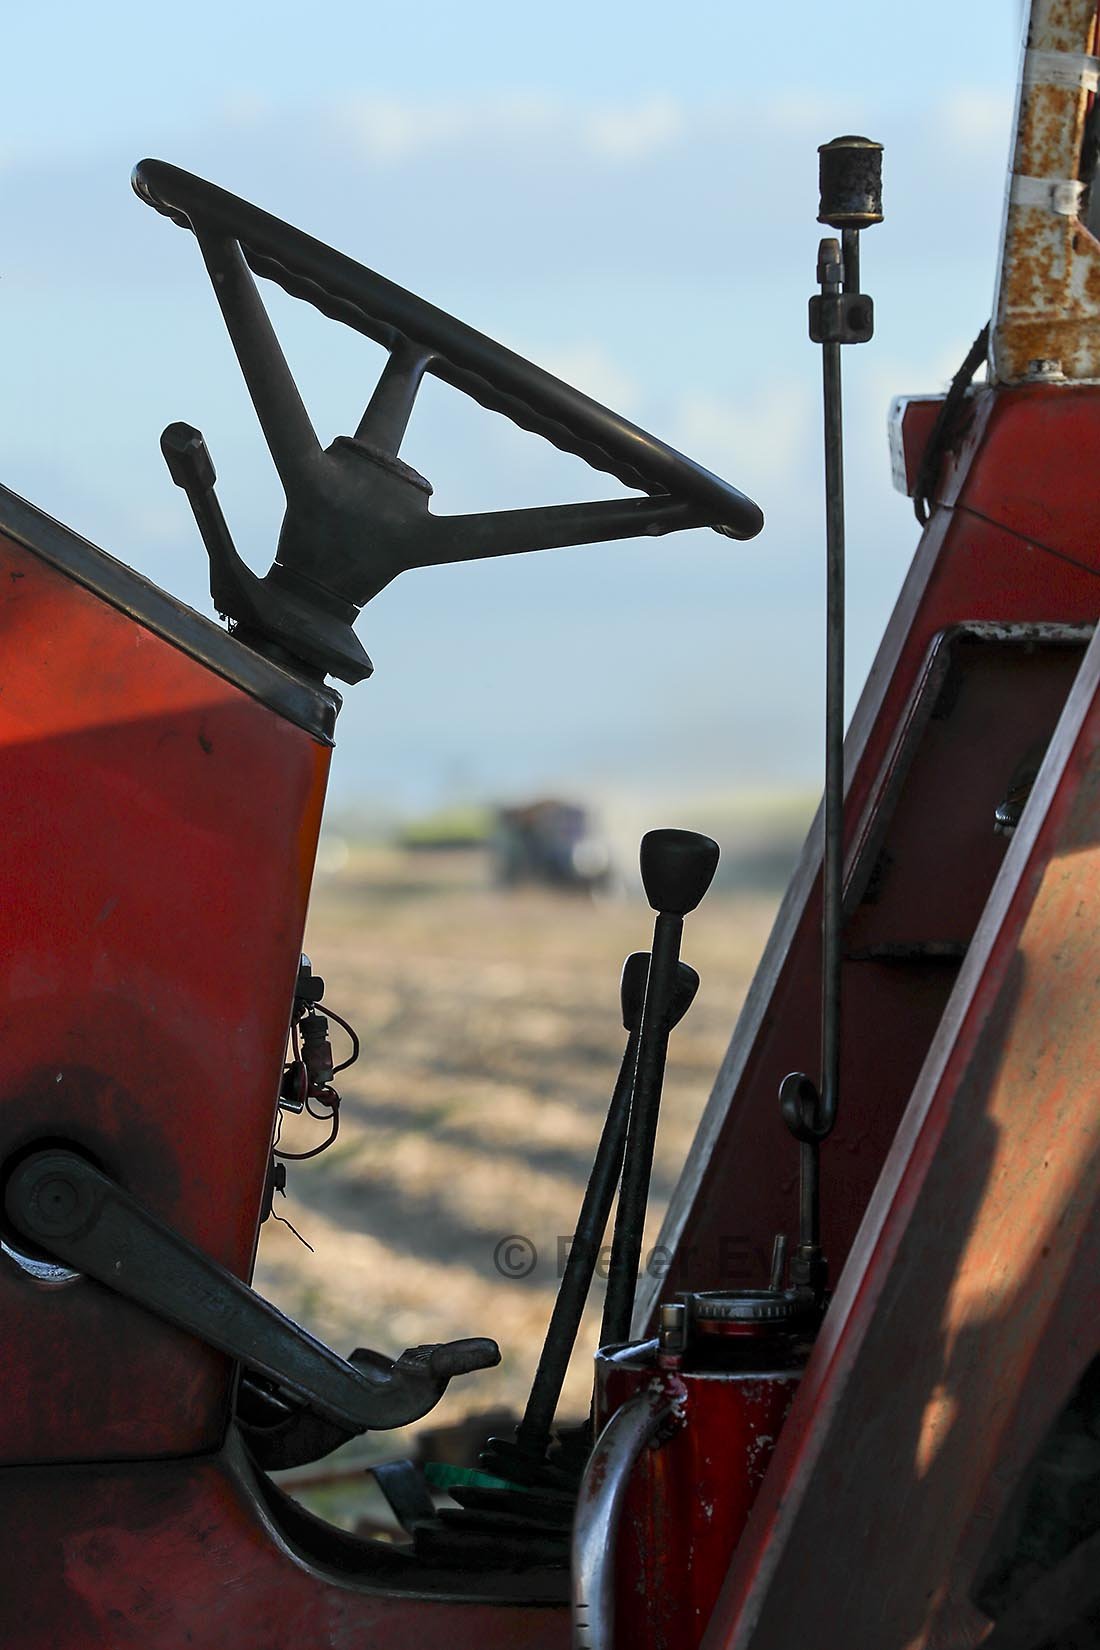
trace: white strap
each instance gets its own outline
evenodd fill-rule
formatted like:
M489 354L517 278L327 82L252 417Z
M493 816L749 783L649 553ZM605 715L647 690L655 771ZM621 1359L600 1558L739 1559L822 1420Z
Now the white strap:
M1020 207L1035 207L1044 209L1056 215L1074 217L1078 216L1085 185L1076 179L1042 178L1013 174L1010 181L1009 198L1010 204Z
M1051 51L1029 50L1025 52L1022 79L1025 85L1045 85L1081 89L1096 92L1100 86L1100 58L1081 53Z

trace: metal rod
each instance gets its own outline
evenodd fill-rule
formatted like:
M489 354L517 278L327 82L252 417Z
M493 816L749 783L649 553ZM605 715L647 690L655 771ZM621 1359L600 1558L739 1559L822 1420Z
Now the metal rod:
M841 344L832 342L822 345L826 503L826 665L823 919L822 1092L824 1117L831 1119L836 1116L839 1085L841 994L841 943L843 876L844 778L845 558L845 531L841 364Z
M844 228L842 234L843 291L848 294L858 293L860 289L860 233L858 229Z
M799 1246L816 1248L820 1247L820 1143L815 1139L800 1142L799 1205Z
M826 514L826 657L824 827L822 937L821 1122L830 1125L838 1111L840 1064L844 799L845 535L841 353L840 341L826 341L822 347ZM816 1140L802 1144L802 1163L807 1185L803 1200L801 1240L816 1245L820 1242L820 1143ZM842 265L830 255L837 242L823 241L820 267L823 294L832 295L840 290ZM844 231L844 239L859 241L855 231Z
M788 1243L788 1239L785 1233L776 1234L773 1244L772 1262L768 1287L774 1291L783 1289L786 1266Z
M665 1428L680 1425L671 1396L658 1381L618 1409L604 1428L588 1463L578 1496L571 1551L573 1650L612 1650L620 1642L615 1633L615 1556L623 1506L637 1459Z
M516 1436L517 1446L535 1456L545 1457L554 1417L599 1257L612 1203L623 1165L639 1051L639 1038L651 957L640 951L628 957L622 973L621 996L623 1026L630 1034L592 1167L528 1402ZM666 1017L669 1032L683 1019L700 986L698 974L682 961L677 966L672 1001Z
M516 1434L518 1446L537 1455L545 1454L553 1421L593 1277L623 1162L638 1049L638 1030L636 1025L629 1037L588 1182L528 1402Z
M845 537L841 347L868 341L874 333L873 302L860 292L860 229L881 221L881 145L862 137L844 136L820 147L821 198L818 221L840 229L842 238L826 237L819 244L817 274L821 289L809 304L810 337L822 347L823 420L826 504L826 626L825 763L823 813L820 1078L816 1085L804 1072L790 1072L780 1085L780 1113L800 1145L799 1204L800 1243L790 1269L793 1284L823 1299L827 1282L826 1262L821 1248L820 1147L835 1125L839 1105L842 1017L844 818Z
M671 1029L669 1011L676 982L683 921L681 916L662 910L657 916L639 1038L638 1055L624 1166L609 1266L609 1274L600 1339L601 1346L623 1342L629 1337L642 1249L646 1211L668 1043Z

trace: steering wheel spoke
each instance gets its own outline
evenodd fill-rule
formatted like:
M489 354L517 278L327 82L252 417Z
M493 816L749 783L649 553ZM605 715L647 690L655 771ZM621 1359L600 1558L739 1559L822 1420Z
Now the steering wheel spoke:
M322 449L265 308L237 241L195 229L196 237L256 412L284 488L290 490L306 483Z
M650 535L655 536L707 524L703 514L682 501L666 497L654 499L640 498L594 502L448 517L433 517L428 542L432 565L491 558L500 556Z
M369 403L355 432L355 439L395 458L405 434L415 400L424 376L433 359L432 352L403 339L394 346Z

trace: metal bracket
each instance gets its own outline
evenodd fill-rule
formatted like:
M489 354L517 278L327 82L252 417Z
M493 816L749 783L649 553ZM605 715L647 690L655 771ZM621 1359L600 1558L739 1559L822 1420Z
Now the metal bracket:
M812 295L809 301L809 333L811 341L817 344L855 344L870 341L874 331L874 313L873 300L865 293L831 292Z

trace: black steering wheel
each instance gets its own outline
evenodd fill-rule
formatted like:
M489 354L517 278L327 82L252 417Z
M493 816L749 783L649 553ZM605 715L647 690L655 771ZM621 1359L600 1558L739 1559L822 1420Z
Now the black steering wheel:
M275 644L309 666L355 682L372 668L350 627L359 609L400 572L415 567L705 526L737 539L752 538L764 525L760 508L735 488L589 397L432 305L238 197L162 161L145 160L133 171L138 197L195 234L288 501L274 565L258 580L238 557L213 492L215 475L199 431L177 423L164 432L161 443L173 477L187 492L212 561L211 594L245 640ZM449 517L433 517L428 508L431 485L397 456L424 373L432 373L489 408L641 492L646 497ZM353 437L341 436L322 451L250 271L386 347L390 357Z

